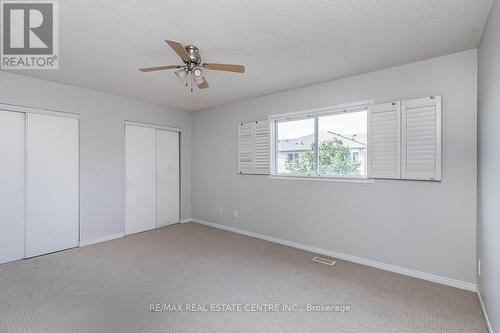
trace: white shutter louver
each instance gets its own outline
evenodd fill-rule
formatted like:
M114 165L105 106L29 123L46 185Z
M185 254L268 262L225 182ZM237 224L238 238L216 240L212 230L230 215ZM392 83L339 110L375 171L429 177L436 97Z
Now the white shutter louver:
M370 141L369 142L369 177L376 178L385 178L396 179L400 178L400 139L401 135L400 128L401 102L396 102L369 106Z
M441 180L441 96L432 96L430 97L422 98L403 101L402 108L402 178L406 179L425 180Z
M251 174L253 171L253 127L254 127L252 123L243 123L239 125L238 138L238 145L239 173L244 174Z
M270 135L269 128L269 121L267 120L255 122L254 127L254 174L269 174L269 150L270 144L269 139Z

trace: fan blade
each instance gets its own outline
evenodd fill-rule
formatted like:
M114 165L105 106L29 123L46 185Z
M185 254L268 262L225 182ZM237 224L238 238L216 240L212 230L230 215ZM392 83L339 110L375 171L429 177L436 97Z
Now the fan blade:
M243 73L245 72L245 68L243 65L225 64L210 63L207 63L203 64L203 67L210 70L228 71L231 72Z
M208 82L207 82L205 77L203 77L203 82L199 84L198 83L198 88L200 89L204 89L209 88Z
M146 68L139 68L139 70L143 72L147 72L163 70L174 69L182 67L178 65L169 65L167 66L150 67Z
M189 62L191 59L189 54L183 46L178 42L177 41L165 40L165 41L184 61Z

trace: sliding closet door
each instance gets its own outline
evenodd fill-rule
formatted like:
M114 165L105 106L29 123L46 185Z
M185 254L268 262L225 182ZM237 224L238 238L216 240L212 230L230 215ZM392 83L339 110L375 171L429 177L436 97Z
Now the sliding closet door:
M157 177L157 227L163 226L179 222L179 133L171 131L157 130L156 135Z
M26 219L26 256L30 257L74 247L78 246L79 234L79 132L77 119L67 118L37 114L27 114L27 164Z
M126 147L126 234L130 234L147 230L154 229L156 225L156 163L155 150L156 130L151 128L127 125L125 129Z
M16 112L0 111L0 215L0 263L21 259L24 257L24 223L25 165L25 114Z

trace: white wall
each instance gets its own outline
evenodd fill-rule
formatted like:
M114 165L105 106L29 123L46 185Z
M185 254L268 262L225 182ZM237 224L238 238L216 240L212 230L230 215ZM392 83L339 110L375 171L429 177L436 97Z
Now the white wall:
M472 283L476 283L476 159L477 73L476 49L421 62L253 99L208 110L194 112L192 116L192 217L291 241ZM426 96L436 94L443 95L443 179L441 183L409 181L377 180L372 184L343 183L283 180L272 180L265 176L237 176L237 126L238 122L264 119L271 114L323 107L370 99L375 99L377 103ZM233 218L233 209L239 209L239 218ZM219 208L224 208L224 215L219 215Z
M190 142L191 138L190 113L135 100L65 85L4 72L0 72L0 103L4 103L77 113L81 114L80 123L80 191L81 241L85 242L95 239L124 232L125 222L125 155L124 120L140 121L181 128L185 131L181 135L181 217L191 216L190 170L191 164Z
M481 261L481 275L478 280L479 287L488 316L494 332L500 332L500 212L499 208L500 198L500 151L498 147L500 140L499 126L500 122L500 3L495 1L480 44L478 54L479 73L478 80L478 138L479 142L478 157L478 257Z

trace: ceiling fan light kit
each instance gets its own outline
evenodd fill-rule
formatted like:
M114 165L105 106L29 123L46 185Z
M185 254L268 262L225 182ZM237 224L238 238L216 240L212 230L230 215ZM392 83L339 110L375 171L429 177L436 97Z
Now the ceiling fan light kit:
M185 69L182 69L175 71L176 76L178 77L181 82L185 82L187 75L188 74L186 70Z
M178 42L170 40L166 40L166 42L179 56L183 61L185 65L174 65L140 68L139 70L143 72L148 72L171 69L178 69L175 73L178 78L193 92L193 88L205 89L209 87L208 83L204 75L204 70L212 70L225 71L239 73L244 73L246 68L242 65L225 64L211 63L202 63L198 48L193 45L184 46Z

